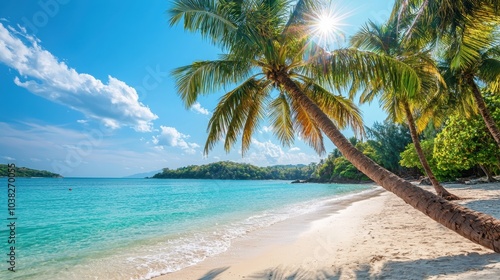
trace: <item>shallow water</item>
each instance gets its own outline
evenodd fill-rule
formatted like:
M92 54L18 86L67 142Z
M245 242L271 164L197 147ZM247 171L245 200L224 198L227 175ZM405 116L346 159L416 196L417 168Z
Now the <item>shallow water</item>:
M10 244L6 243L11 232L7 226L1 227L0 233L1 239L0 255L4 256L0 279L147 279L165 273L175 271L227 250L234 238L243 237L248 233L305 213L311 212L338 197L371 189L372 185L304 184L291 184L287 181L243 181L146 179L35 178L31 179L17 178L16 183L16 241L15 248L17 273L6 270L10 266L7 262ZM8 226L7 191L0 193L0 217ZM7 178L0 178L4 180L4 184L7 189Z

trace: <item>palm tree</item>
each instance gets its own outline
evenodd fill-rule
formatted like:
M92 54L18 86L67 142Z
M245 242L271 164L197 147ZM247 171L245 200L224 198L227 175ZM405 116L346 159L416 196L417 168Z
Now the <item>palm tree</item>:
M307 136L307 142L320 152L323 132L353 165L381 186L394 193L406 202L430 217L467 238L500 253L500 222L492 217L449 202L402 179L381 167L356 149L341 133L338 126L351 123L356 129L355 114L348 114L350 104L347 100L333 95L325 88L346 86L346 82L354 82L354 87L364 86L367 80L384 77L395 87L408 86L407 92L411 95L420 90L420 82L414 71L406 65L389 57L348 49L327 53L309 43L308 34L304 32L304 17L312 6L309 1L301 1L292 9L291 1L281 0L256 0L250 1L232 0L177 0L170 11L171 25L183 21L185 30L198 32L227 52L219 60L197 62L174 71L179 93L187 107L193 104L199 95L211 93L230 86L235 88L222 97L209 123L206 153L220 140L225 138L225 148L229 150L242 133L242 148L246 151L251 141L251 134L266 112L264 105L268 105L275 135L285 144L290 143L296 133Z
M400 21L402 28L406 30L405 37L420 40L428 40L442 48L443 61L447 63L446 69L450 70L446 74L454 83L449 85L458 95L470 95L473 99L476 106L475 110L479 112L496 143L500 148L500 131L485 103L478 82L483 83L495 92L500 92L500 62L498 28L500 21L500 1L494 0L431 1L426 0L396 0L392 16ZM408 19L412 20L408 23Z
M464 103L460 106L467 108L471 105L475 104L471 109L475 113L479 112L489 131L499 148L500 146L500 131L488 108L481 92L480 83L492 92L500 93L500 45L486 49L482 49L478 51L479 55L472 64L462 64L456 65L455 57L450 54L454 50L448 49L444 55L439 66L443 76L451 92L452 98L458 99L458 103Z
M416 38L431 36L434 40L438 38L447 31L455 31L462 28L465 25L486 20L485 22L499 22L498 16L500 13L500 1L496 0L459 0L455 1L439 0L396 0L390 18L399 22L405 22L406 28L405 37L412 40Z
M354 47L369 50L378 54L390 56L413 68L417 72L422 84L421 92L414 96L409 96L403 92L397 92L392 90L384 89L380 90L375 88L363 92L360 97L360 103L372 102L375 96L381 96L380 100L390 119L399 123L406 121L409 128L411 137L416 151L423 168L438 195L448 200L456 200L460 198L450 193L439 183L433 173L421 147L414 115L414 111L423 111L428 110L429 104L435 104L432 101L439 99L441 95L440 76L437 67L427 51L420 51L418 48L406 49L402 43L401 33L397 31L397 21L390 21L383 25L378 25L370 21L352 37L351 43ZM421 118L419 130L422 131L428 124L430 120L429 114L422 114L425 118Z

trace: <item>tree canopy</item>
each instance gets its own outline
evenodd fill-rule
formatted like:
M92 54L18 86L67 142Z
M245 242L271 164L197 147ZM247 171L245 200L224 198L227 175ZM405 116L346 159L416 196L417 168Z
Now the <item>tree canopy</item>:
M457 114L450 117L442 131L436 137L434 147L434 151L437 167L443 170L465 170L478 165L488 173L500 170L500 149L492 138L480 116L468 119L463 116ZM500 124L500 96L496 95L487 95L485 99L491 110L493 118L495 119L496 123Z
M29 169L31 168L21 167L16 167L16 174L15 172L16 177L48 177L57 178L62 177L61 175L47 171L43 170ZM4 164L0 164L0 176L8 176L8 169L9 171L8 165Z
M315 169L315 164L305 165L281 165L266 167L259 167L249 164L232 162L230 161L222 161L220 162L212 163L205 165L193 165L173 170L166 168L160 173L156 174L151 178L174 179L220 179L243 180L304 180L309 178Z

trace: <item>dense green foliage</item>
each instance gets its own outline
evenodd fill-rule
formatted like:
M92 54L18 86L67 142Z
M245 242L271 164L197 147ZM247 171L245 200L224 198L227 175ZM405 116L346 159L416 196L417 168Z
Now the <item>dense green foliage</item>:
M389 122L385 122L382 124L376 122L372 128L367 128L369 139L365 142L359 140L353 137L349 139L354 146L364 154L385 168L401 176L407 176L410 171L399 164L400 154L405 149L405 145L411 142L411 138L408 130L405 126L396 124ZM355 167L336 149L327 158L319 163L313 175L314 181L327 182L365 181L370 179Z
M324 160L321 160L316 169L312 177L312 180L318 182L354 182L369 181L369 178L352 165L340 152L337 148ZM370 146L363 142L358 141L355 137L349 139L352 144L366 155L370 156Z
M61 175L53 173L43 170L37 170L24 167L16 167L16 171L15 176L18 177L54 177L54 178L58 177L62 177ZM8 176L8 165L4 164L0 164L0 176Z
M399 163L400 161L400 153L405 150L407 145L412 142L408 128L404 125L400 125L385 121L383 124L375 123L372 128L367 130L369 138L368 142L374 150L374 153L377 157L373 159L385 168L397 174L403 175L406 171Z
M487 172L494 173L498 172L500 168L500 150L486 128L485 124L480 115L471 118L467 118L458 114L449 117L448 120L442 130L431 138L421 142L423 150L426 155L430 165L438 179L443 180L455 179L462 176L467 170L479 166L486 169ZM422 171L422 167L418 159L414 146L410 144L401 155L401 165L408 167L417 167ZM500 96L488 95L484 97L489 107L496 122L500 124Z
M480 116L476 116L468 119L460 115L453 115L448 120L443 130L436 136L434 148L434 152L436 159L437 167L443 170L462 170L471 168L478 165L492 172L498 171L500 167L500 150L491 136ZM493 95L484 97L487 103L497 124L500 124L500 96Z
M173 170L166 168L162 170L164 171L155 175L152 178L175 178L184 179L188 178L197 179L213 179L262 180L266 180L270 179L275 180L304 180L309 178L315 169L315 164L305 165L282 165L267 167L258 167L250 164L238 163L227 161L223 161L199 166L194 165L180 168Z
M436 158L433 151L434 149L434 139L427 140L421 141L421 146L423 150L427 160L434 174L438 180L443 181L454 180L457 178L462 177L461 173L467 171L460 169L443 169L438 167ZM412 168L416 167L420 170L422 174L425 174L421 163L416 152L415 148L413 144L408 144L405 151L401 152L401 159L400 163L402 167Z

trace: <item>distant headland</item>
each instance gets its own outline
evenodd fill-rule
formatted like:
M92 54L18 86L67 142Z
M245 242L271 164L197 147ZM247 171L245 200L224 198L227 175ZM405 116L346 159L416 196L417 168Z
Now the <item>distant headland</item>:
M59 174L53 173L48 171L32 169L24 167L16 167L16 172L15 176L18 177L42 177L57 178L61 178L63 177ZM4 177L8 176L8 169L9 169L7 164L0 164L0 177Z

